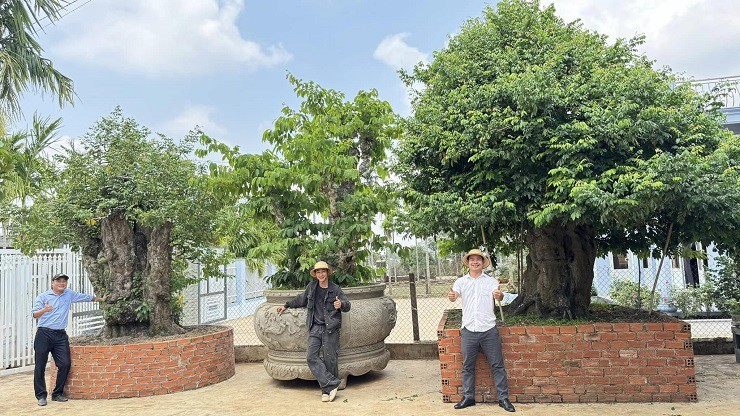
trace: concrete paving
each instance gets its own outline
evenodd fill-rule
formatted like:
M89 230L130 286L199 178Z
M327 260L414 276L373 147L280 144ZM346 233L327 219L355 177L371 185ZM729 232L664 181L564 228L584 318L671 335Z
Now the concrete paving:
M397 361L393 360L385 370L360 377L350 377L347 389L339 392L333 403L321 403L319 386L313 381L276 381L269 377L260 363L238 364L235 376L219 384L196 390L153 397L106 400L71 400L65 403L50 402L45 408L37 406L33 393L32 373L14 374L0 378L4 398L0 405L0 415L33 415L46 414L83 416L92 415L191 415L226 415L237 414L290 416L315 413L323 415L443 415L456 414L452 404L442 403L438 360ZM696 356L699 403L591 404L517 404L517 415L654 415L677 416L702 415L722 416L737 415L740 408L740 364L735 363L734 355ZM458 412L467 415L507 414L495 404L482 404Z

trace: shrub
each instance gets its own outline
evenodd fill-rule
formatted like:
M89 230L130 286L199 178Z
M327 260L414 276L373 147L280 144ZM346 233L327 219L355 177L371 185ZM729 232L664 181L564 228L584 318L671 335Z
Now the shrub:
M697 292L697 289L691 286L685 287L670 287L669 304L682 312L687 316L694 315L699 311L700 305Z
M659 302L659 296L655 296L652 302L652 305L648 305L650 302L649 296L650 298L651 289L645 286L640 287L638 283L630 281L629 279L613 280L609 293L609 297L616 302L624 306L636 308L656 309Z
M719 310L724 311L730 311L740 303L740 264L725 256L717 258L718 268L709 271L708 280L713 282L715 287L713 295L714 302Z

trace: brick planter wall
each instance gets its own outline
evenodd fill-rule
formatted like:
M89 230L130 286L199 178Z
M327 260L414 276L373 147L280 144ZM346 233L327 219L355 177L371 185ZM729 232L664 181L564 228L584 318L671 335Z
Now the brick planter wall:
M221 331L205 335L167 341L120 345L71 346L72 366L65 391L68 397L76 399L89 399L138 397L164 394L199 388L226 380L235 374L233 331L230 327ZM46 385L53 387L56 376L56 368L52 361L52 367Z
M520 403L543 402L693 402L697 400L694 355L691 340L690 325L677 320L669 323L600 323L570 326L523 326L500 327L511 401ZM458 402L462 397L462 359L460 329L444 329L448 317L445 311L438 329L438 342L443 402ZM480 353L476 365L476 402L494 402L498 400L491 371L484 354Z

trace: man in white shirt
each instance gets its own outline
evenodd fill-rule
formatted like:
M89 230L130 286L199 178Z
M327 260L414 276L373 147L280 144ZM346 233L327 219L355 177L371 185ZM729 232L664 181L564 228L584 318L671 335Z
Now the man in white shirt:
M494 381L498 394L499 406L510 412L516 411L508 396L508 385L499 332L496 326L496 320L493 297L500 301L504 298L499 288L499 282L494 278L483 273L483 269L490 265L490 260L480 249L472 249L463 257L463 263L470 269L468 274L456 280L448 295L449 300L453 302L458 298L462 298L462 327L461 331L463 363L463 397L453 408L460 409L475 405L475 366L479 350L483 351L493 371Z

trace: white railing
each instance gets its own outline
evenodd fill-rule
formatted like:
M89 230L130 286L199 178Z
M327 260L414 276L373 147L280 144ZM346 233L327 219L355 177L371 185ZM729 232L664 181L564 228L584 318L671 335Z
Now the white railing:
M723 108L740 107L740 76L726 76L728 77L713 78L694 80L688 81L695 91L702 93L706 93L716 91L722 91L725 93L719 98L723 103Z
M51 276L57 273L66 273L69 277L69 288L82 293L93 293L93 288L82 267L80 255L68 249L59 249L48 252L42 252L33 257L27 257L16 250L0 249L0 325L2 329L0 337L0 371L34 365L33 341L37 324L31 312L35 298L41 293L51 288ZM98 304L93 302L73 303L70 313L69 335L74 336L84 332L101 328L103 324L98 312Z

